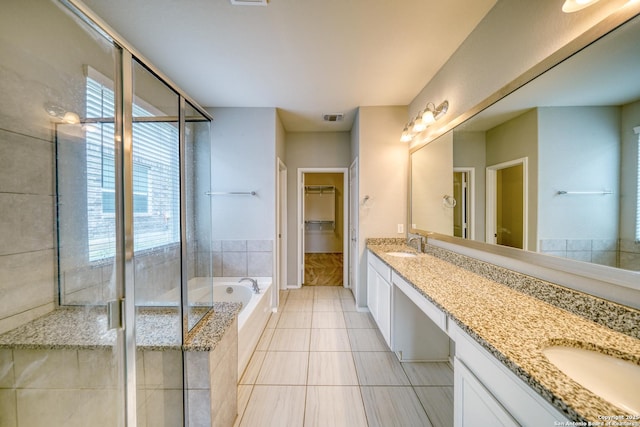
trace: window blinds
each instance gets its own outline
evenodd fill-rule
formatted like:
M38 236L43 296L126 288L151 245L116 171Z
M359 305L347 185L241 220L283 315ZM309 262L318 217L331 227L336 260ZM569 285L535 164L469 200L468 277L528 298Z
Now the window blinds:
M134 103L133 110L134 120L132 133L133 141L133 169L134 251L151 249L178 242L180 238L179 153L178 122L152 122L136 121L135 118L152 117L152 112ZM86 104L87 118L101 119L100 123L92 124L86 131L87 195L89 257L92 262L115 256L115 163L114 140L114 91L93 78L87 77L86 90Z

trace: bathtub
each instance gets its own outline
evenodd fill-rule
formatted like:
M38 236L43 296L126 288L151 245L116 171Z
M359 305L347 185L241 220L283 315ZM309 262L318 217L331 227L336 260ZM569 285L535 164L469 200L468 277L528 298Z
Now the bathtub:
M238 316L238 378L239 380L246 367L268 321L272 310L272 294L271 289L272 277L252 277L258 281L260 293L256 295L252 290L250 282L246 281L239 283L240 277L214 277L213 282L213 301L224 302L241 302L243 307ZM209 286L211 278L203 277L197 277L189 280L189 301L209 300Z

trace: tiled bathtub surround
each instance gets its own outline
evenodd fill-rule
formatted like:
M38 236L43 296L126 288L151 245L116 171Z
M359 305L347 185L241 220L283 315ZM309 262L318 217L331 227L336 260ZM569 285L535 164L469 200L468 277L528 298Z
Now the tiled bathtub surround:
M268 276L272 276L273 270L273 240L214 240L212 245L213 255L213 268L215 277Z
M99 414L115 414L121 394L117 386L117 363L111 347L115 338L115 332L106 330L106 316L104 310L70 308L57 310L42 318L0 336L0 426L58 425L79 426L109 426L117 424L116 420ZM146 309L138 315L137 334L138 339L136 362L138 414L139 425L181 425L183 408L183 351L186 356L188 407L191 425L211 425L210 419L223 425L231 425L235 416L237 373L237 313L240 306L234 303L214 303L215 314L210 314L191 332L185 345L181 346L173 331L181 323L176 311ZM100 325L88 329L85 325Z
M568 378L546 359L541 350L550 345L566 345L593 349L640 364L640 341L637 337L637 311L618 307L630 316L621 321L604 313L610 308L605 301L576 294L563 292L563 288L427 245L427 253L413 258L400 258L387 255L389 251L410 251L406 245L372 245L368 243L368 248L413 286L420 294L433 303L491 354L540 395L574 421L597 421L602 414L623 414L624 411L598 397ZM588 320L564 309L584 303L583 309L592 309L602 313L595 316L602 322L610 321L614 327L626 330L626 334ZM569 304L561 308L530 295L536 293L552 302L565 297L561 304ZM497 279L507 284L498 283Z
M595 263L610 266L617 266L618 250L617 239L542 239L540 242L540 252L545 254L552 255L575 260Z
M484 277L488 279L507 286L589 320L630 336L640 339L640 311L619 304L519 273L437 247L426 244L424 252Z
M545 254L582 261L626 269L631 270L640 271L640 243L627 239L542 239L540 242L540 252Z

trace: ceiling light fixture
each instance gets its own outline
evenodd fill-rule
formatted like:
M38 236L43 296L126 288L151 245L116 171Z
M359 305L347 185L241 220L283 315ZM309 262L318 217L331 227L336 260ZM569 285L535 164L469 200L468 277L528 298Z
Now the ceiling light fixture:
M562 7L562 11L566 13L571 13L576 12L594 4L600 0L565 0L565 1Z
M446 100L437 106L432 103L428 103L423 111L422 111L404 127L400 140L403 142L410 142L416 134L425 130L448 111L449 105L448 101Z

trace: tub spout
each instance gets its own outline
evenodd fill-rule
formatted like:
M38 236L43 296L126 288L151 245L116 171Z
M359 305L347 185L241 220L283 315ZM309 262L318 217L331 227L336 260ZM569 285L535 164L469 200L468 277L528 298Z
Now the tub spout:
M239 283L245 281L249 281L251 282L253 291L257 294L260 293L260 288L259 288L257 280L252 278L246 277L239 279Z

